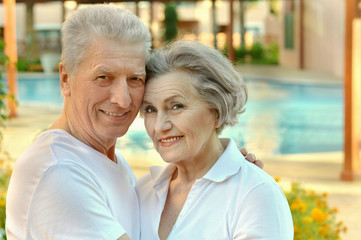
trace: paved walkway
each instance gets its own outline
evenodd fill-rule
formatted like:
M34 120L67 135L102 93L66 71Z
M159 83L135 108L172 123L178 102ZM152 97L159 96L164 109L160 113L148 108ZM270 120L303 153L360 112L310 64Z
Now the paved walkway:
M338 208L339 212L338 216L340 221L341 219L350 230L341 238L344 240L357 240L361 239L361 234L359 230L359 224L361 220L361 181L353 182L342 182L339 177L342 169L343 154L340 152L333 153L300 154L276 156L263 159L265 166L265 171L275 177L277 176L281 178L281 184L286 188L294 181L302 182L306 188L315 190L320 193L327 192L329 196L329 204ZM18 117L7 122L7 127L4 131L4 139L3 146L12 158L15 158L32 142L36 135L45 129L58 117L61 112L61 108L47 107L43 107L28 105L20 105L18 109ZM318 73L318 75L307 72L276 68L246 66L240 69L246 78L254 74L261 78L264 75L270 78L273 71L274 80L287 80L297 82L304 76L320 84L329 81L333 84L342 84L342 80L325 74ZM137 176L140 176L147 172L149 167L152 163L141 164L131 159L130 163ZM293 73L290 78L284 75ZM280 78L278 74L282 75Z

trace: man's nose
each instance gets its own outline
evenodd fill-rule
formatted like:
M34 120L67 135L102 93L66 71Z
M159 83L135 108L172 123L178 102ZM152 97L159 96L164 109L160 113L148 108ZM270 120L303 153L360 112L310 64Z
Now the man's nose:
M127 82L126 79L119 79L119 80L114 82L114 86L112 86L111 93L110 102L114 104L116 104L122 108L127 108L130 106L131 102L130 90Z

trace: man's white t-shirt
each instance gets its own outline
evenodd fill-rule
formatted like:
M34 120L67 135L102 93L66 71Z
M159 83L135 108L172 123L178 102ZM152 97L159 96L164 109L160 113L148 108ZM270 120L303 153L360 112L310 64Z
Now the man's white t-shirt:
M289 206L282 190L272 177L260 168L244 159L232 139L224 152L211 169L201 179L197 179L191 189L184 205L167 240L189 239L206 240L225 240L229 239L246 240L293 240L293 223ZM176 168L173 163L164 167L152 167L150 173L140 178L136 186L140 204L141 220L141 239L148 240L159 239L158 234L159 223L167 196L170 180Z
M128 164L120 154L116 153L117 163L112 161L104 155L78 140L63 130L48 130L38 136L33 144L29 146L21 156L16 161L11 178L7 195L6 224L7 239L82 239L104 239L109 240L118 238L125 233L132 239L139 239L139 208L137 196L134 187L137 180Z

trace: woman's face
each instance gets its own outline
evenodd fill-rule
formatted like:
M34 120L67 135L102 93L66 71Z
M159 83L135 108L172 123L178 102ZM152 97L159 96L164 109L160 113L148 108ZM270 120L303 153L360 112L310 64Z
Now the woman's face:
M160 154L164 161L171 163L176 163L180 161L190 161L205 157L218 139L216 132L216 127L218 127L217 116L216 112L210 109L206 102L200 99L196 94L196 90L191 83L191 76L187 73L180 71L175 71L149 80L146 84L145 93L141 110L144 116L146 130L159 154Z

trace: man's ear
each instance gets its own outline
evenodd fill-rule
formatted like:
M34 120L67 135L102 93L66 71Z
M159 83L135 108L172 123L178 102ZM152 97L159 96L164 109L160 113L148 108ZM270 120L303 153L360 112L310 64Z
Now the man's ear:
M66 97L71 95L69 79L69 75L63 63L59 63L59 71L60 79L61 91L63 96Z

